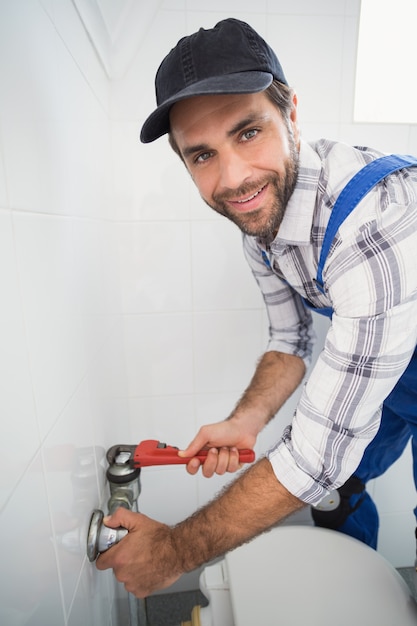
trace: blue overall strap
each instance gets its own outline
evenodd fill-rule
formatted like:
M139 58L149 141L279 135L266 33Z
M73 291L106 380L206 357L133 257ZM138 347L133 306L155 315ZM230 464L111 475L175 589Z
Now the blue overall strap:
M340 193L334 206L328 223L324 238L318 265L316 282L317 286L322 293L324 292L322 275L325 262L331 246L339 227L365 195L379 182L390 174L401 169L409 167L417 166L417 158L412 156L392 154L378 158L364 166L347 184Z

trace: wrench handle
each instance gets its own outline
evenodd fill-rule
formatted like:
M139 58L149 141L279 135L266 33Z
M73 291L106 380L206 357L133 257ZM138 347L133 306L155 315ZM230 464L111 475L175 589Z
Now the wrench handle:
M134 451L133 458L133 466L137 468L159 465L187 464L191 458L198 458L202 463L206 460L209 449L202 449L193 457L180 457L178 454L178 448L164 444L156 440L145 440L140 443ZM253 450L249 449L241 449L239 452L239 460L243 463L252 463L255 459L255 454Z
M252 463L255 459L255 454L253 450L249 449L239 449L239 461L243 463ZM197 458L202 462L206 461L207 455L209 450L203 449L198 452L195 456ZM184 462L188 462L189 458L183 457Z

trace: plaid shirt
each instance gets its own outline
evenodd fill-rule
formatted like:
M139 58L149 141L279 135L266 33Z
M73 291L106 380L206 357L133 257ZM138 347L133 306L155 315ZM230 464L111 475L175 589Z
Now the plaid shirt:
M366 163L382 154L372 150L321 140L313 144L301 143L299 176L277 236L271 244L254 237L243 236L245 254L263 295L270 321L270 339L267 349L300 356L309 365L314 340L311 313L303 304L302 297L307 298L315 308L332 307L334 312L323 350L308 377L291 424L286 428L280 441L267 453L277 477L286 488L305 502L316 504L332 489L342 485L357 468L366 447L375 435L379 426L382 404L406 368L417 342L417 167L392 174L367 194L341 226L331 247L323 272L325 295L318 290L315 280L322 241L333 205L344 186ZM263 261L262 252L268 257L270 267Z

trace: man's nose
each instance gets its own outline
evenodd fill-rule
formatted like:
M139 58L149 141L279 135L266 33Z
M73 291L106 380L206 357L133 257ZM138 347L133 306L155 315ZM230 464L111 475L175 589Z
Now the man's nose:
M237 189L252 176L252 168L248 161L236 150L228 150L219 161L219 185L221 189Z

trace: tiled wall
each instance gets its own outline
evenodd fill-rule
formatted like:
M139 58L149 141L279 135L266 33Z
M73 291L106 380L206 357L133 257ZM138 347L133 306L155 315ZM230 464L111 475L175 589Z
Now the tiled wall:
M246 385L266 342L266 320L260 296L242 257L239 232L209 210L199 198L181 163L169 148L165 138L145 147L137 140L141 122L154 107L153 78L160 60L182 35L231 15L249 21L276 48L289 80L299 93L301 126L306 140L324 136L352 143L369 144L386 151L417 152L416 128L404 125L356 125L351 122L359 0L228 0L205 2L198 0L163 0L137 24L138 42L131 46L131 57L109 80L76 9L79 0L0 0L0 347L0 416L2 428L0 459L0 524L3 540L0 567L0 623L9 626L116 625L111 574L97 573L84 557L85 532L91 508L103 503L103 452L114 443L156 438L184 447L201 424L225 418ZM415 499L408 451L396 466L373 486L381 514L380 550L396 565L410 565L414 552L412 507ZM214 495L227 479L191 477L179 467L143 470L140 507L145 513L172 524ZM295 398L259 438L257 449L260 454L291 419ZM109 18L117 5L102 1L96 3ZM175 589L197 586L196 575L189 575ZM136 0L118 4L137 17ZM130 22L129 37L136 31Z
M113 219L111 129L109 107L110 86L71 1L1 0L0 7L0 409L1 428L0 473L0 519L2 542L0 565L0 623L5 626L35 625L68 626L116 624L111 618L113 587L111 573L99 574L85 559L85 536L91 509L99 504L103 485L102 452L117 439L127 438L126 382L117 244Z

